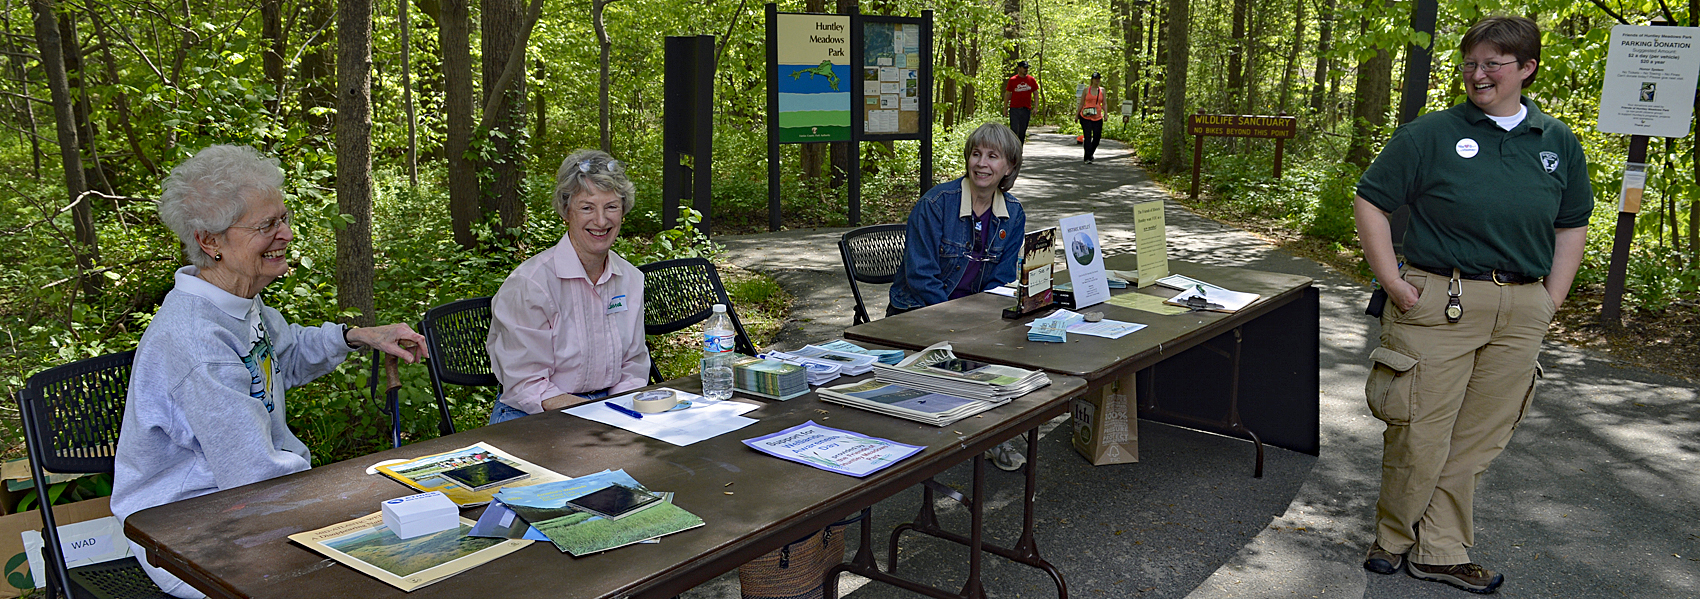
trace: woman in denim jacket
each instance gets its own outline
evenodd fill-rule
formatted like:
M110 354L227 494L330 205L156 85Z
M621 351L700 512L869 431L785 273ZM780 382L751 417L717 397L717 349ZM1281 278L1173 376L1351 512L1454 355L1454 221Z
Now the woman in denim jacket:
M905 254L901 272L890 289L888 316L976 293L1015 281L1023 242L1025 215L1018 199L1007 193L1017 178L1022 159L1022 142L1006 125L988 122L970 134L964 148L966 172L962 178L938 185L927 192L912 209L907 222Z

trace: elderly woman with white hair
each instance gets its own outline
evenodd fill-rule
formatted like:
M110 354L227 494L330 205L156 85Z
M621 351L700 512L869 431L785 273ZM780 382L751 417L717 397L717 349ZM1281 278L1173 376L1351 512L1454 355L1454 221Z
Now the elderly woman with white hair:
M170 172L156 212L181 241L190 264L175 271L175 282L142 337L135 354L115 462L111 510L121 520L140 510L310 469L311 458L307 447L287 428L284 392L332 371L351 351L374 347L411 363L425 356L424 339L403 323L358 329L332 323L308 328L289 322L262 301L259 291L288 272L287 249L294 238L281 190L283 175L275 158L264 158L250 146L208 146ZM199 591L143 561L143 567L166 594L199 598Z
M611 250L623 219L635 203L635 190L621 162L601 151L581 150L566 158L558 171L552 203L569 230L556 245L526 260L510 274L492 300L492 318L487 343L492 369L504 389L489 418L493 424L549 410L557 410L645 386L651 363L644 332L644 276L637 268Z

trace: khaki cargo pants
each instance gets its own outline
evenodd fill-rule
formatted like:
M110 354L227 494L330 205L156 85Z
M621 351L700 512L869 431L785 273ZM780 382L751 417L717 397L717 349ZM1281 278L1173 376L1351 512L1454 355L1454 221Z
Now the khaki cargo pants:
M1372 370L1366 385L1367 402L1375 416L1386 423L1381 485L1377 509L1377 540L1381 547L1425 566L1470 563L1468 549L1474 545L1472 502L1481 475L1505 447L1529 406L1538 372L1536 358L1556 308L1540 283L1501 286L1489 281L1460 280L1462 315L1458 324L1445 320L1450 278L1413 269L1403 272L1404 279L1422 291L1418 303L1408 312L1401 312L1390 299L1382 318L1381 346L1372 351Z

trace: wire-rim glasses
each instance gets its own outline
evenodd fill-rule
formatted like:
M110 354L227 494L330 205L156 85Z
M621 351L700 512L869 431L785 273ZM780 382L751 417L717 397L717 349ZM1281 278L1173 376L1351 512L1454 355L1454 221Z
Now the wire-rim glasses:
M1519 64L1520 61L1513 61L1503 62L1487 61L1479 64L1475 62L1466 62L1457 66L1458 71L1465 74L1473 72L1479 69L1484 72L1489 73L1495 73L1505 66Z

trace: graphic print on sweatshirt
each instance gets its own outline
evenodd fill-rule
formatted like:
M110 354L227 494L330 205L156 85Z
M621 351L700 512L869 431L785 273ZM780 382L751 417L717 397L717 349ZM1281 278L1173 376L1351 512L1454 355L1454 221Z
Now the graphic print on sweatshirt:
M252 345L248 353L241 358L251 376L250 387L250 396L263 402L268 414L275 408L272 398L273 381L275 372L274 348L263 321L256 318L250 320L251 330L250 334Z

